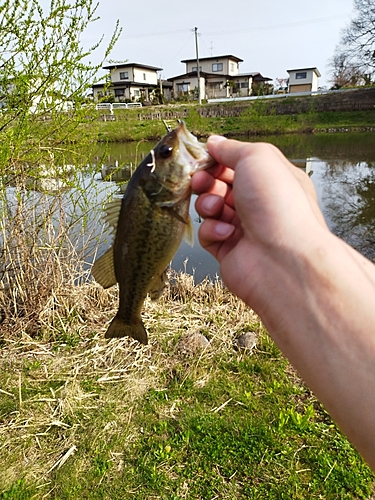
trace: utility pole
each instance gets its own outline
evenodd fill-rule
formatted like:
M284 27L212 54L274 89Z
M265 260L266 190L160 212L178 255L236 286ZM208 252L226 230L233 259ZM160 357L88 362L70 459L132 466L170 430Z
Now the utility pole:
M197 69L198 89L198 98L199 106L201 103L201 98L200 79L200 70L199 65L198 46L198 29L196 26L194 29L195 35L196 55Z
M163 92L162 79L162 75L160 71L159 75L159 79L160 93L159 103L162 104L163 102Z

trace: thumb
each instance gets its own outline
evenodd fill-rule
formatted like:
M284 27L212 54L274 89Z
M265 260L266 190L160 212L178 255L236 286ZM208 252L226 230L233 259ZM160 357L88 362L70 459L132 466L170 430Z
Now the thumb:
M251 143L246 143L230 139L226 139L225 137L217 135L213 135L208 138L207 145L209 154L220 164L228 167L234 169L241 158L248 155L251 151Z

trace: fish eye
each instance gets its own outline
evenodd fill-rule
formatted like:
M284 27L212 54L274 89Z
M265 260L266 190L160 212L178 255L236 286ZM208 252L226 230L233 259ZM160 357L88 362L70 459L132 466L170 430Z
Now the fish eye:
M163 158L165 159L171 156L173 151L173 147L166 144L164 144L160 146L159 151L159 155Z

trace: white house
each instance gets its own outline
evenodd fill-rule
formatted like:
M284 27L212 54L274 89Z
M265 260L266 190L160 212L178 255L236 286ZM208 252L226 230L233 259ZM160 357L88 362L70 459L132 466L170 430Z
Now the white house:
M303 68L299 69L287 70L289 77L289 93L304 92L314 92L318 90L318 79L321 75L317 68L313 67L314 68Z
M180 61L186 65L186 73L168 79L173 85L173 93L174 97L191 94L198 91L199 84L201 97L206 99L227 97L234 96L251 96L253 83L270 81L271 79L263 76L259 73L239 73L239 64L244 60L232 55L224 55L199 59L199 81L198 83L197 59L189 59Z
M161 68L142 64L132 63L120 63L118 64L111 64L102 68L109 70L110 80L109 84L99 83L93 85L93 96L95 101L99 100L106 96L110 96L114 97L115 102L120 102L146 100L151 100L151 94L158 88L160 88L160 80L157 73L163 69ZM171 85L169 82L162 82L163 93L167 92Z

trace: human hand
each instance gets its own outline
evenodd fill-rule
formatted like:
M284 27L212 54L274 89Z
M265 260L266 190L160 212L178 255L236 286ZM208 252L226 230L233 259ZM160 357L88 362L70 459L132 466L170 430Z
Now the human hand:
M202 246L218 259L222 278L230 290L241 298L259 315L269 334L359 451L375 470L375 396L368 388L373 386L375 381L375 311L373 306L375 294L375 266L328 230L318 206L315 191L309 177L290 163L278 149L268 144L256 143L244 143L213 136L208 141L208 151L219 164L206 171L198 172L192 177L192 188L198 195L195 208L204 219L199 230L199 238Z
M196 210L204 219L199 230L199 238L201 245L219 261L222 278L230 289L253 307L257 305L257 295L266 274L271 272L274 266L284 266L289 250L300 251L306 246L306 240L320 229L328 230L318 205L315 190L311 181L307 175L288 161L279 150L270 144L260 143L247 143L231 140L218 136L211 136L208 141L208 151L219 164L206 171L198 172L192 177L192 189L199 195L196 202Z

